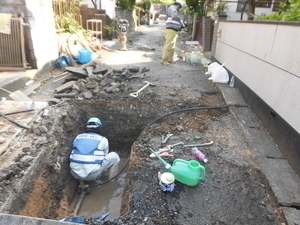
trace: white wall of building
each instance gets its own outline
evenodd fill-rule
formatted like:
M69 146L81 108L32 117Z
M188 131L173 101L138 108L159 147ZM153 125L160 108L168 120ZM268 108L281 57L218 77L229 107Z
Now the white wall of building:
M218 37L215 58L222 63L234 74L254 92L271 107L300 134L300 122L299 118L300 112L300 93L299 89L300 85L300 65L299 61L300 55L300 26L295 23L264 23L256 22L248 23L235 21L226 22L220 21L219 25L220 37Z
M230 2L229 4L228 2L228 7L227 16L228 14L227 20L240 20L241 18L241 12L237 12L237 7L238 5L239 4ZM270 8L256 7L255 10L255 17L266 15L268 15L274 13L274 11L272 11L273 6L272 4ZM245 11L243 14L243 20L247 20L247 14ZM225 0L223 1L226 2ZM274 0L273 1L274 3Z
M52 1L30 0L26 0L27 15L25 15L28 22L31 36L32 40L32 43L37 64L37 68L40 69L44 66L50 61L58 58L59 49L58 44L58 36L56 35L56 31L54 17L54 13L52 7Z
M106 15L108 15L111 19L115 19L115 14L116 0L100 0L101 2L101 8L100 7L99 0L97 0L97 5L98 9L100 9L106 10ZM94 8L94 6L91 1L92 0L86 0L81 3L84 4L88 6L88 8Z

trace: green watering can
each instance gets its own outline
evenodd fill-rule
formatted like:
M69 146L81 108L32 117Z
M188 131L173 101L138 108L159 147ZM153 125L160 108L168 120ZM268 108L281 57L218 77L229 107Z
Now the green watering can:
M172 165L169 164L152 150L153 149L150 149L152 153L154 153L157 157L165 166L165 168L175 176L175 180L186 185L191 186L196 186L200 180L204 180L206 175L206 172L205 167L202 166L198 161L194 160L187 161L182 159L175 159Z

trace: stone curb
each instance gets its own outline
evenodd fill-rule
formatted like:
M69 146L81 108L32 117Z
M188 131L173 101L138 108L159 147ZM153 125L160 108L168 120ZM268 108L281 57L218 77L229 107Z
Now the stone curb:
M247 104L243 98L239 90L231 87L227 84L217 84L217 86L222 93L226 103L229 107L230 111L240 125L249 144L256 154L259 160L261 169L268 181L280 205L283 206L283 211L289 225L294 225L300 222L300 211L295 208L300 206L300 180L276 144L265 129L256 115Z

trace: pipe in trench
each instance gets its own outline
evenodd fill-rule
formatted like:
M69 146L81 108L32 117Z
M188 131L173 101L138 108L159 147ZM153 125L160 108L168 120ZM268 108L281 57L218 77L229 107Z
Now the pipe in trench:
M79 210L82 204L84 198L86 194L86 192L84 191L82 191L77 202L73 215L74 213L74 216L77 216Z

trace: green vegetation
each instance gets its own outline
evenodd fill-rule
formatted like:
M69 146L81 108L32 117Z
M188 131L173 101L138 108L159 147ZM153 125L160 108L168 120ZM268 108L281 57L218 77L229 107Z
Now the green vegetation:
M205 6L205 0L201 0L197 1L193 0L186 0L187 9L186 7L185 11L186 13L192 15L196 13L197 13L198 18L200 18L204 16L205 16L205 9L204 4Z
M117 6L122 8L125 9L134 9L134 8L136 1L134 0L117 0L116 4Z
M264 21L300 21L300 0L288 0L279 4L280 8L281 9L277 12L269 15L268 16L264 16L257 18L257 20Z
M113 23L109 25L105 25L103 28L107 30L109 34L112 34L117 31L116 30L114 23Z
M64 31L65 32L73 34L77 33L79 30L83 30L83 29L79 23L75 18L75 16L71 13L64 13L66 14L62 17L60 17L60 20L58 24L57 22L57 27L58 25L59 29L63 29Z
M82 0L53 0L52 5L55 16L55 21L57 30L61 32L74 33L76 33L83 30L79 22L80 21L78 16L80 8L80 1Z
M227 15L227 10L228 12L229 7L227 2L219 2L214 4L213 4L211 8L208 9L208 11L213 13L215 17L216 16Z

